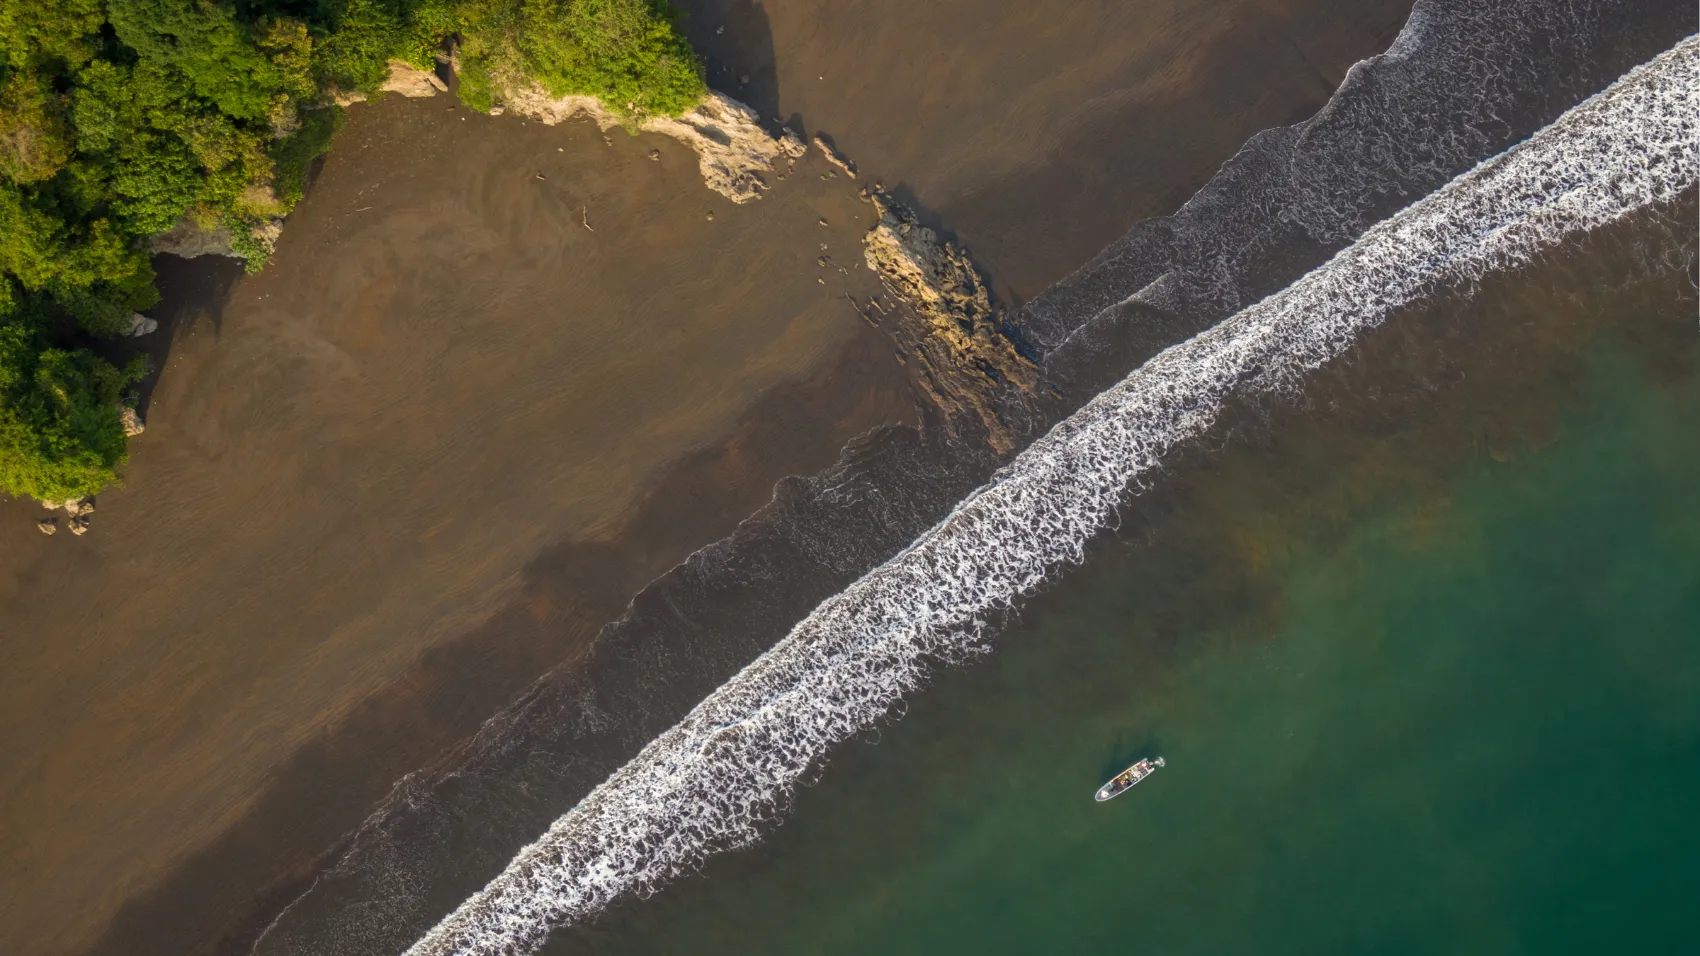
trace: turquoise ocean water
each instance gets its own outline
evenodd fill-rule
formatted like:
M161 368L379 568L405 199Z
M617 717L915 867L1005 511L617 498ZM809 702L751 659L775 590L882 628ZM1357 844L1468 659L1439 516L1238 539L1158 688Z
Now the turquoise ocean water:
M1519 276L1491 280L1481 292L1400 316L1341 368L1325 373L1300 409L1247 416L1221 451L1196 455L1133 507L1117 536L1024 613L984 662L942 673L900 719L837 755L764 845L712 860L703 872L552 941L549 953L1251 953L1528 954L1686 951L1700 929L1700 561L1700 351L1690 274L1631 282L1619 273L1659 244L1631 229ZM1135 758L1158 753L1169 766L1110 804L1093 803L1093 788Z

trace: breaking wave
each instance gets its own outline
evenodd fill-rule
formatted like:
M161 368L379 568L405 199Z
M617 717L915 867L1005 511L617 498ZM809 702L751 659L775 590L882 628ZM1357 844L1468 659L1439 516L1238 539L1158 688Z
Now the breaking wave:
M535 951L553 928L585 920L625 894L650 891L717 851L753 843L808 769L834 746L889 713L937 664L984 651L998 615L1060 567L1083 560L1086 543L1111 519L1132 485L1154 470L1170 450L1207 430L1230 395L1288 392L1306 372L1334 359L1393 310L1428 295L1528 261L1572 235L1604 225L1644 207L1673 200L1696 181L1696 138L1700 131L1700 39L1691 37L1569 112L1525 143L1485 163L1375 227L1320 268L1211 330L1165 350L1054 428L911 546L817 608L780 642L715 692L591 793L408 951L411 956L491 956Z

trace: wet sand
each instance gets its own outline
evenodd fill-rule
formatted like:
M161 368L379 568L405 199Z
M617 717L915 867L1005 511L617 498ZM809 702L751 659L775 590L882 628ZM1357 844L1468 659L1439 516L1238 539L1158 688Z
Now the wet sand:
M125 488L103 496L89 537L42 539L27 527L41 512L31 503L0 504L0 594L3 598L0 851L12 865L0 887L0 939L9 953L103 952L193 953L274 908L396 778L456 742L546 667L572 656L638 587L765 500L775 478L821 468L850 434L909 415L910 398L886 345L840 298L873 290L864 270L816 283L818 242L853 267L862 208L816 159L759 203L737 209L700 187L691 155L672 141L612 134L612 147L587 123L552 129L395 99L358 109L266 274L245 280L205 264L167 266L165 324L173 342ZM1351 62L1384 48L1409 4L1152 2L1134 9L992 10L957 2L913 12L897 2L803 6L695 5L690 30L727 91L835 139L869 177L897 185L973 248L1011 299L1033 295L1143 217L1173 209L1253 132L1313 113Z

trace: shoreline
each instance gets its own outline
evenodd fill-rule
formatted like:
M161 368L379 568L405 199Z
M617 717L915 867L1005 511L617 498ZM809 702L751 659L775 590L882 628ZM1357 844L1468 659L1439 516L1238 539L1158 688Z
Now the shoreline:
M1308 894L1308 926L1263 920L1260 932L1198 940L1197 921L1242 916L1220 876L1297 806L1312 817L1311 835L1373 854L1380 820L1341 819L1337 770L1377 795L1410 791L1410 727L1440 755L1456 754L1455 736L1429 734L1428 718L1462 720L1445 680L1428 682L1430 714L1341 759L1318 758L1303 706L1247 708L1245 694L1281 685L1298 701L1333 699L1323 682L1343 676L1335 658L1292 652L1291 601L1283 588L1295 551L1337 553L1389 502L1399 502L1390 545L1451 556L1456 538L1434 534L1457 510L1449 480L1465 472L1505 474L1554 451L1555 421L1575 416L1594 360L1623 350L1665 386L1695 391L1694 285L1681 275L1647 281L1644 255L1658 234L1628 221L1520 274L1499 274L1467 299L1443 296L1380 327L1359 358L1307 380L1305 405L1241 409L1134 501L1119 532L1096 541L1087 560L1027 604L991 657L946 671L912 700L898 725L836 751L817 785L799 793L794 815L757 847L721 855L656 896L622 900L592 926L557 933L542 953L792 953L821 938L834 955L889 949L922 954L933 940L961 941L968 952L1038 952L1061 931L1095 934L1082 948L1115 950L1130 887L1167 918L1153 922L1151 942L1188 953L1251 952L1279 936L1292 952L1315 951L1339 920L1333 894ZM1161 777L1131 810L1105 810L1089 800L1091 789L1134 758L1160 751L1185 779ZM1500 830L1471 828L1483 786L1449 786L1462 834L1451 847L1463 872ZM1557 649L1551 628L1499 629L1510 677ZM1467 889L1433 896L1403 894L1398 854L1388 856L1386 892L1408 901L1418 935L1434 904L1470 910ZM1361 716L1409 689L1409 671L1388 667L1382 685L1341 684ZM1357 618L1332 642L1380 659L1390 651L1374 617ZM1311 840L1260 847L1267 864L1247 877L1280 877ZM1235 660L1242 673L1201 688L1201 660ZM1411 820L1418 852L1435 829L1395 797L1389 812ZM1504 812L1517 819L1551 779L1543 770ZM1680 818L1679 790L1640 791L1631 776L1608 789L1656 794ZM1693 194L1669 227L1692 249ZM1346 888L1362 859L1351 851L1333 858ZM1267 807L1290 784L1306 791L1272 817ZM1504 936L1464 932L1446 942L1490 945ZM1567 736L1546 734L1554 764L1564 764ZM1512 750L1491 749L1477 766L1501 767ZM1443 652L1452 660L1475 660L1469 641ZM1641 831L1680 856L1656 822ZM1572 689L1586 690L1595 672L1572 669ZM1551 499L1523 494L1512 499L1546 512ZM1355 714L1335 707L1313 731ZM1492 695L1510 685L1499 679L1473 684ZM1059 915L1049 900L1089 901ZM1428 806L1431 787L1423 777L1416 798ZM1529 718L1521 698L1503 712ZM1601 527L1616 520L1608 507L1595 514ZM1104 851L1137 844L1138 857ZM1685 444L1673 457L1697 464ZM1584 812L1572 832L1591 832ZM1164 888L1186 882L1184 898Z
M137 934L161 927L169 916L181 920L181 915L196 903L195 895L172 897L172 888L168 883L155 885L165 887L163 894L150 897L146 894L132 898L135 907L127 911L137 915L139 923L113 923L112 932L123 930L133 933L127 943L135 945ZM1271 118L1257 113L1257 108L1267 107L1270 101L1267 95L1253 104L1250 112L1227 118L1215 119L1195 127L1193 132L1199 134L1191 141L1193 150L1207 152L1215 145L1232 138L1235 146L1247 133L1239 131L1249 125L1252 132L1270 125ZM880 173L892 174L893 170L902 171L902 167L894 160L880 160L881 147L889 149L889 144L871 143L866 141L866 126L859 135L853 129L842 131L832 123L823 121L818 128L832 134L848 155L855 159L865 173L870 175ZM1129 188L1148 189L1152 198L1143 201L1154 203L1164 202L1162 198L1190 185L1194 188L1215 167L1211 165L1203 169L1166 167L1155 171L1146 178L1134 177L1139 186ZM1054 222L1048 235L1044 229L1037 230L1039 240L1054 240L1061 236L1065 241L1047 243L1043 258L1048 264L1026 267L1028 275L1044 275L1046 269L1055 274L1050 276L1050 281L1061 277L1059 273L1078 265L1079 259L1065 262L1061 256L1074 254L1068 249L1077 248L1087 240L1073 234L1073 230L1059 230ZM965 195L983 195L982 177L953 178L948 168L945 175L939 176L939 167L934 167L934 186L922 185L923 195L935 192L941 195L950 195L952 189L966 190ZM947 216L942 221L937 213L929 212L926 204L918 199L911 186L900 185L899 189L911 189L909 195L916 203L923 222L931 221L935 225L947 225L956 230L979 255L985 251L970 230L986 229L984 217L978 226L964 226ZM1126 229L1127 220L1138 218L1135 212L1124 206L1120 208L1098 210L1093 213L1094 228L1102 229L1105 222L1115 223L1119 232ZM1023 223L1019 208L1005 207L1001 220L994 214L990 220L1001 229L1011 230L1006 234L1011 235L1031 224ZM1115 167L1122 159L1112 148L1096 156L1088 157L1082 152L1070 158L1070 162L1083 160L1097 163L1106 169ZM1167 89L1165 99L1158 97L1171 109L1180 103L1185 103L1190 90L1184 82L1176 81L1176 89ZM1022 147L1027 150L1025 163L1057 163L1057 158L1049 154L1048 149L1044 144L1035 144L1035 148ZM930 141L937 145L944 145L941 138L946 133L931 134L921 131L919 135L911 134L911 156L915 145L924 145ZM1020 296L1018 292L1012 295L994 263L990 271L993 284L1005 285L1004 300L1019 302ZM285 239L283 243L323 243L327 237L323 235L293 235ZM811 473L817 466L789 466L781 473ZM1300 102L1304 102L1301 90L1282 90L1280 95L1290 97ZM855 61L857 52L852 50L840 56L837 62L841 64ZM722 516L733 523L750 509L735 512L728 511ZM362 290L361 294L393 297L396 293L392 291L387 293L381 290ZM630 163L626 171L641 173L648 163ZM392 686L406 687L410 677L392 677ZM753 493L758 504L766 498L767 487L761 487ZM246 888L231 887L226 890L245 897L250 893ZM1047 96L1067 100L1069 96L1054 90L1046 91ZM1087 77L1076 77L1077 80L1090 80L1095 82L1103 78L1101 73ZM863 105L877 104L877 97L871 95L863 98ZM350 330L362 334L377 336L382 330ZM795 31L795 21L780 25L787 31ZM691 543L694 545L713 538L704 528L705 537ZM1055 196L1055 190L1048 187L1038 191ZM333 151L330 162L338 162L338 151ZM562 128L564 135L571 136L574 131L570 128ZM419 762L406 764L405 770L420 766ZM1353 60L1362 53L1355 51L1346 57ZM838 222L841 214L833 213L828 217ZM524 602L512 601L506 607L516 607ZM871 275L864 273L863 277L870 283L874 281ZM516 663L521 659L515 654L516 670L524 669ZM789 17L802 15L788 11L784 15ZM311 852L315 853L325 844L319 843ZM224 832L229 835L237 831L227 827ZM748 491L760 482L756 482L743 488ZM885 83L902 82L886 77ZM837 249L837 255L846 256L845 250ZM109 940L116 945L118 939L109 935ZM233 837L233 842L240 843L243 837ZM309 197L304 207L313 203L313 197ZM127 489L117 494L128 494L134 489ZM276 827L279 821L271 820L269 825ZM173 872L181 872L183 867L173 867ZM823 114L827 120L832 118L829 111ZM1097 122L1102 116L1083 121ZM602 146L595 146L590 152L601 150ZM571 222L570 227L578 229L577 222ZM986 103L994 103L996 98L988 98ZM982 217L991 214L986 210L982 210ZM481 704L473 704L470 710L475 710ZM900 151L885 154L895 157ZM413 670L407 669L402 674L412 674ZM882 352L879 357L884 360L887 356ZM105 952L98 947L93 952ZM841 302L835 307L844 309ZM666 162L672 162L672 157L667 157ZM811 262L808 267L811 271L814 267ZM837 451L835 443L831 451ZM1153 44L1160 49L1161 43ZM861 322L852 317L850 321ZM861 253L857 247L856 256ZM870 413L870 420L876 416ZM845 213L845 218L852 214ZM297 754L304 752L298 749Z
M677 716L785 633L791 623L928 526L991 465L964 449L930 449L923 441L892 440L857 446L831 472L790 485L733 537L712 546L650 588L597 641L607 680L558 675L491 721L477 754L450 777L411 778L396 790L389 814L373 815L355 852L288 916L289 929L267 937L259 951L270 954L308 953L330 936L373 953L404 944L479 885L466 857L443 858L447 841L477 844L484 875L493 874L542 829ZM1449 83L1431 91L1421 83L1426 71L1447 70L1483 51L1455 33L1419 30L1374 69L1404 81L1392 103L1383 102L1363 74L1346 103L1334 102L1318 121L1260 134L1181 215L1145 224L1022 314L1043 344L1065 317L1079 324L1094 316L1093 300L1108 293L1113 303L1146 283L1114 267L1153 232L1174 228L1203 243L1212 230L1261 237L1278 227L1281 205L1299 203L1311 182L1258 179L1290 162L1295 169L1328 157L1337 136L1373 148L1402 128L1375 127L1402 95L1414 101L1416 121L1436 97L1459 124L1480 111L1510 111L1536 129L1592 89L1594 70L1611 71L1612 58L1635 57L1635 44L1657 41L1658 11L1644 33L1633 17L1615 34L1576 36L1566 58L1548 67L1540 90L1517 85L1485 94ZM1135 302L1134 314L1103 310L1115 322L1138 320L1132 340L1111 341L1112 354L1136 361L1144 349L1225 307L1216 297ZM1336 213L1348 219L1395 200L1379 192L1376 176L1392 177L1391 193L1422 195L1449 177L1445 170L1377 166L1345 191L1352 204ZM1305 267L1315 251L1302 244L1296 251L1277 244L1226 266L1223 282L1246 292ZM1278 203L1245 222L1221 183L1274 185ZM1140 267L1182 274L1203 266L1183 249L1151 254ZM1460 172L1497 147L1486 137L1446 157ZM357 909L363 927L385 926L383 939L335 935ZM1351 222L1338 222L1312 244L1326 251L1350 236ZM611 728L579 723L590 715L640 714ZM1542 42L1538 33L1487 36L1487 45ZM568 755L531 767L525 753ZM422 889L403 895L386 889L399 880ZM1584 56L1603 44L1611 56L1598 63ZM664 673L634 671L645 662L667 664ZM474 813L474 806L502 805L500 815ZM1408 59L1415 46L1432 54L1420 62ZM1518 126L1494 134L1515 142Z

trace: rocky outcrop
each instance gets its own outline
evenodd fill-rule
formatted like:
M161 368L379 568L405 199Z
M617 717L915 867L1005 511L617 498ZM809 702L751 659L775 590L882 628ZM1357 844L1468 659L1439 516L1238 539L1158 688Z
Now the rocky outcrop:
M381 88L384 92L393 92L409 98L420 98L432 96L439 92L448 92L448 86L432 70L422 70L402 60L392 59L388 61L390 73Z
M119 418L126 437L135 437L145 432L145 425L136 409L122 404L119 408Z
M75 499L66 499L62 501L46 500L41 502L44 508L51 510L64 509L72 518L95 513L95 499L93 495Z
M610 111L595 97L575 95L554 97L536 83L505 88L492 115L512 113L554 125L579 115L592 119L603 131L621 124L677 139L698 153L699 169L707 187L738 204L755 199L769 186L764 176L777 170L782 161L788 166L807 152L807 144L788 128L777 135L768 132L753 109L719 92L711 92L692 109L677 117L649 116L633 120ZM435 72L419 69L399 60L391 60L389 76L382 89L410 97L427 97L449 90ZM331 93L340 106L363 100L361 95ZM459 68L457 55L439 55L439 62L451 70ZM825 146L828 157L854 176L853 170Z
M821 134L817 132L812 141L827 161L842 171L851 179L856 179L857 172L854 164L836 150L834 145Z
M777 136L763 128L757 114L749 107L721 93L713 92L680 117L652 116L634 122L637 129L668 136L686 144L698 154L699 169L708 187L738 204L755 199L769 186L763 176L776 170L782 161L788 165L806 152L807 144L795 133L785 129ZM605 130L628 121L607 110L596 98L584 96L553 97L536 85L506 92L500 109L552 125L583 114Z
M744 202L759 197L759 190L768 187L761 174L776 169L782 158L788 165L805 154L807 146L797 134L785 128L777 137L764 129L753 109L720 93L712 93L693 109L678 117L655 117L643 122L640 128L678 139L698 153L700 172L709 188L736 202Z
M985 430L987 442L1001 454L1014 448L1014 434L998 399L1024 404L1041 389L1040 369L1019 351L985 282L966 251L919 224L912 212L876 188L867 194L880 213L880 222L864 237L865 260L900 307L881 316L864 313L893 337L906 360L913 364L918 383L945 415L947 426L955 433L964 421L973 421Z
M77 499L66 499L62 501L45 500L40 503L49 510L66 510L69 519L67 525L72 534L80 536L86 533L90 527L90 516L95 512L95 500L92 495ZM57 519L52 517L37 522L37 527L45 534L51 535L57 532Z
M90 516L95 512L95 500L93 495L78 499L67 499L63 501L42 501L43 506L50 510L64 509L69 517L67 526L73 535L81 536L90 529ZM57 521L53 517L38 522L38 527L43 533L51 535L57 531Z

